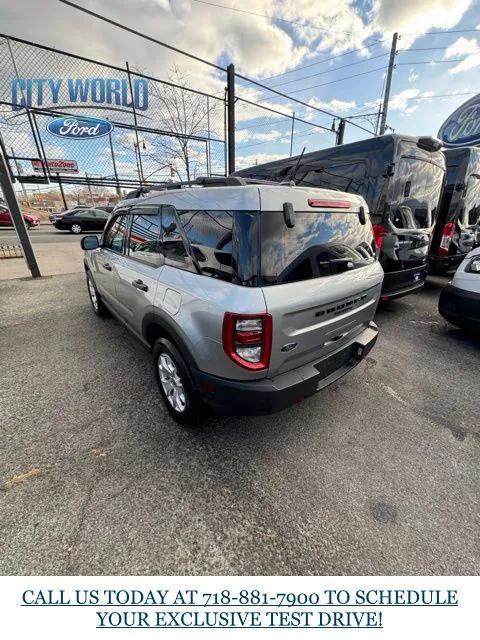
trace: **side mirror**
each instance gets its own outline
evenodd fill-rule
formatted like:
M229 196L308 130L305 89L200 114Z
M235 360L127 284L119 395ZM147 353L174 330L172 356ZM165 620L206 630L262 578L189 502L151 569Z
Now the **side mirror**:
M295 225L295 216L294 211L293 204L288 202L283 203L283 214L285 223L288 228L293 228Z
M101 245L100 244L97 236L93 235L89 235L91 236L84 236L81 240L80 245L81 243L81 248L85 251L92 250L97 248Z

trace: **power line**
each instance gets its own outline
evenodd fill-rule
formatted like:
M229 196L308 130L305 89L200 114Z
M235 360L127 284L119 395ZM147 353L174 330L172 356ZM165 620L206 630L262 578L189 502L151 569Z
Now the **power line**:
M379 55L367 59L354 62L331 69L312 74L298 78L288 81L272 85L273 87L284 86L284 85L302 81L310 78L335 72L341 69L365 63L379 58L386 57L390 54L387 53Z
M353 32L339 31L333 30L315 25L310 25L300 22L278 17L245 10L230 6L215 3L204 0L192 0L198 3L232 11L240 13L254 16L295 25L300 26L303 28L313 28L335 34L357 36Z
M476 28L471 28L469 29L464 29L436 31L428 31L421 33L406 33L402 32L402 35L422 36L427 35L439 35L446 34L463 33L476 32L480 32L480 29Z
M340 54L327 58L305 65L300 66L285 72L273 75L263 78L264 81L274 78L279 77L321 64L326 63L344 56L371 48L380 44L388 40L381 40L362 47L350 50ZM372 59L373 58L368 58L365 60Z
M396 62L396 66L404 65L408 66L412 65L431 64L450 64L462 62L468 59L468 57L459 59L439 60L414 61L404 62Z
M186 51L182 50L136 30L88 9L69 0L57 0L64 4L119 28L126 31L169 49L175 52L205 64L211 67L225 72L226 69L216 64Z
M290 94L300 93L300 92L317 88L325 86L357 77L362 76L376 72L385 70L387 67L383 66L368 71L340 78L327 82L316 85L312 85L304 88L295 90L290 92ZM338 115L326 112L329 115L333 115L333 117L339 117ZM270 87L266 87L271 91L274 90ZM307 105L311 108L314 108L310 105ZM290 96L286 96L284 97L290 98Z

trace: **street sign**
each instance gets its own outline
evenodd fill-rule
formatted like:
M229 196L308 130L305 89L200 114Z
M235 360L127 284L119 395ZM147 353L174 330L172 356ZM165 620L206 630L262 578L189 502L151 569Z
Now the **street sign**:
M463 104L452 113L443 124L439 131L438 136L443 142L445 147L475 146L480 144L480 93Z
M77 163L75 160L53 159L47 159L47 163L48 167L50 173L61 173L78 174L79 172ZM39 159L36 159L31 161L34 173L44 173L43 166L43 161Z

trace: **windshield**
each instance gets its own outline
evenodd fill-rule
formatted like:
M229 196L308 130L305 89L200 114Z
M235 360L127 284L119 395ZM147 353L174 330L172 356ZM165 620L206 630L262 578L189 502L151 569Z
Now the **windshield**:
M282 212L262 212L261 217L261 270L260 281L262 286L293 282L333 275L362 267L372 263L375 259L375 253L372 241L372 231L369 223L362 225L357 213L319 212L299 212L295 211L295 226L289 229L285 224Z

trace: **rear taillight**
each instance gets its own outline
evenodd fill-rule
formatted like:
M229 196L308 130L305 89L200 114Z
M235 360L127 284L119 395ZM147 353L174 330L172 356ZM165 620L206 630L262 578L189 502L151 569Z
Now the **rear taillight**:
M452 240L452 238L455 232L455 222L449 222L444 225L442 236L439 247L438 254L441 256L447 256L449 252L450 245Z
M224 352L237 364L246 369L257 371L267 369L270 361L272 338L272 317L268 314L239 314L227 312L224 317L222 337Z
M382 248L383 243L386 233L386 231L384 227L381 223L376 224L372 225L372 228L376 245L379 250Z

